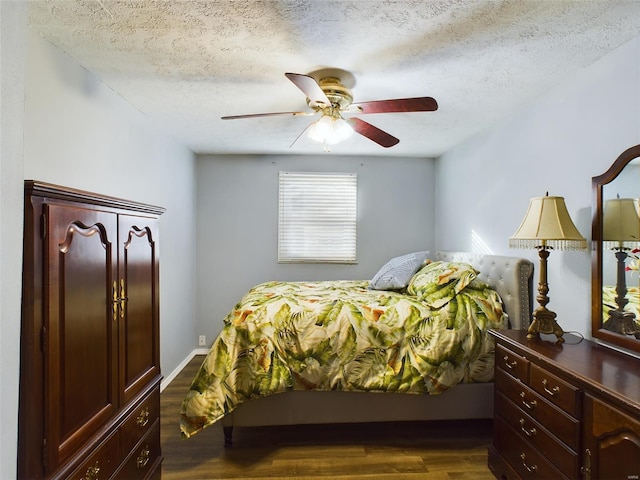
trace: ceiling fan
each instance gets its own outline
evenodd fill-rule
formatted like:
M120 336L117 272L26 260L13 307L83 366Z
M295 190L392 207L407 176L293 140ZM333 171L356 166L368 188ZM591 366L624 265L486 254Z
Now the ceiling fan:
M336 69L324 69L308 75L293 73L285 73L286 77L307 96L307 104L311 110L307 111L277 112L224 116L222 120L240 119L281 115L308 116L320 114L320 119L312 123L296 138L292 144L307 130L310 138L324 144L325 150L329 151L329 146L345 139L354 131L385 148L391 147L399 143L399 139L367 122L355 116L343 118L342 114L365 114L434 111L439 107L436 100L430 97L420 97L359 102L355 103L349 87L351 73Z

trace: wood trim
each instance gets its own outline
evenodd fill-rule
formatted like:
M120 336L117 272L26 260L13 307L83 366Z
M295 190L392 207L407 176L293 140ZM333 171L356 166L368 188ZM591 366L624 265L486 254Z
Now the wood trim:
M30 196L38 196L102 206L152 214L156 215L160 215L167 210L163 207L141 203L110 196L101 195L86 191L33 180L25 180L25 195Z
M592 240L591 244L592 252L592 308L591 333L593 337L605 342L636 352L640 352L640 341L633 337L612 332L602 328L603 309L602 300L603 278L602 225L604 209L603 200L603 187L613 181L630 161L640 156L640 144L626 149L614 162L606 172L598 176L592 177Z

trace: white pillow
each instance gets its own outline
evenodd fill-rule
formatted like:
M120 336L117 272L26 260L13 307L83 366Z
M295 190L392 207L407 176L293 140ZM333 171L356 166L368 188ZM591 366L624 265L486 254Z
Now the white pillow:
M403 255L392 259L382 266L370 282L370 288L377 290L397 290L406 288L414 274L418 271L428 258L429 251L421 251Z

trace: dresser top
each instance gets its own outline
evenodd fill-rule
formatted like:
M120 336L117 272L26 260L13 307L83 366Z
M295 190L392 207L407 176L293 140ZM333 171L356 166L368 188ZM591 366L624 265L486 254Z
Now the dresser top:
M614 403L636 409L640 408L640 359L622 353L571 334L565 334L565 343L555 343L555 337L545 336L541 339L528 339L524 330L493 330L489 332L501 343L522 356L536 362L562 376L569 377L579 386L592 390L596 389L600 394L608 397Z

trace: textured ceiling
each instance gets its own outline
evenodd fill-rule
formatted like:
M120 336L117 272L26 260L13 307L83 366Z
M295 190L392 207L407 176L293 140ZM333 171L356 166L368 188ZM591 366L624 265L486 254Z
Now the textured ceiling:
M399 144L386 150L358 134L331 149L336 154L415 156L437 156L531 102L535 96L592 63L640 33L640 0L515 0L511 1L463 0L338 0L257 1L139 0L30 0L30 25L73 58L182 143L199 153L321 153L322 147L303 136L291 147L292 143L315 117L282 116L223 121L220 116L266 112L307 110L305 96L284 76L284 72L307 73L327 67L344 69L354 74L354 102L432 95L439 103L437 112L372 114L362 118L401 139Z

